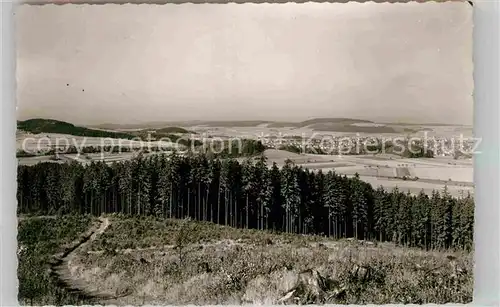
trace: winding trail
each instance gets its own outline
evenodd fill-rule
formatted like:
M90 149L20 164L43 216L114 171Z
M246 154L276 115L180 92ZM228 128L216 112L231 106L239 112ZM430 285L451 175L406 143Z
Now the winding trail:
M67 289L68 291L77 293L80 297L90 299L97 299L99 304L104 305L124 305L120 302L120 298L115 295L106 293L99 292L91 288L89 284L85 281L74 278L71 273L70 262L75 256L77 252L93 241L109 227L110 223L109 219L106 217L100 217L98 227L95 225L77 240L68 245L62 253L55 255L50 267L50 273L60 287Z

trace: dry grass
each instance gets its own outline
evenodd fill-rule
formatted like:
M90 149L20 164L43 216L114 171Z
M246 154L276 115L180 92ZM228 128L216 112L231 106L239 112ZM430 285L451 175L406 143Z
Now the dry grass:
M93 250L116 249L129 249L157 247L162 247L166 245L175 245L178 232L184 221L172 219L165 219L150 217L127 218L120 215L108 215L112 223L105 232L94 241L89 248ZM323 240L324 237L308 235L299 235L275 233L268 231L261 231L253 229L237 229L207 222L189 222L185 227L186 236L185 241L188 243L211 243L223 240L237 240L241 243L266 244L268 239L274 242L279 242L299 244L304 244L311 241Z
M73 276L92 285L103 292L124 295L120 302L124 304L238 304L242 303L263 304L275 303L294 287L300 303L347 303L351 304L428 303L467 303L471 301L473 284L472 271L472 255L459 252L454 253L401 248L388 244L368 245L357 242L325 240L321 237L281 235L262 231L240 230L218 226L208 223L184 222L182 229L180 221L145 219L130 219L114 217L109 230L89 248L103 251L99 253L84 251L72 260ZM296 287L307 269L318 273L321 286L316 293ZM183 249L182 262L177 242L182 231ZM157 248L135 250L148 244ZM129 250L114 250L121 247Z

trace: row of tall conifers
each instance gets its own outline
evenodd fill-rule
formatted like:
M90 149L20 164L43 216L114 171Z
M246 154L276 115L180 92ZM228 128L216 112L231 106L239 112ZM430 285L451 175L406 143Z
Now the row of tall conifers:
M140 156L135 159L108 165L99 161L85 166L78 163L40 163L35 166L18 166L18 211L22 213L43 214L98 214L114 212L137 216L152 215L168 218L191 218L235 227L272 230L291 233L327 235L336 238L346 238L353 237L366 240L391 241L404 246L415 246L429 249L439 248L472 249L474 202L470 194L457 198L450 196L446 189L434 192L429 196L422 192L417 196L397 190L387 191L382 188L374 189L357 176L350 178L331 172L314 172L295 165L290 160L280 167L275 164L269 167L264 157L239 162L233 159L209 159L205 155L181 156L175 154L171 156L155 155L147 158Z

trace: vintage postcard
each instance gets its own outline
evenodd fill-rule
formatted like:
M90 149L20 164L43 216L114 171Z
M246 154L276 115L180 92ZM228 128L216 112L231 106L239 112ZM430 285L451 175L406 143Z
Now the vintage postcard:
M468 2L426 3L348 3L125 5L21 5L16 9L17 71L17 181L19 302L23 305L385 304L471 303L473 290L473 238L474 212L473 157L479 142L472 137L473 104L472 7Z

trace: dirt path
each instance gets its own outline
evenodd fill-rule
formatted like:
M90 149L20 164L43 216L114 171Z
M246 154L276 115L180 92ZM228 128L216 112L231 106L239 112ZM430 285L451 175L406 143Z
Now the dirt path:
M54 259L51 265L51 274L59 285L67 289L71 292L78 293L81 297L97 299L99 304L106 305L122 305L116 296L110 293L102 293L92 288L86 281L77 279L71 274L71 261L75 256L77 252L93 241L109 227L110 223L109 219L106 217L100 217L98 227L94 226L88 231L78 240L75 241L66 247L64 252L54 256Z

